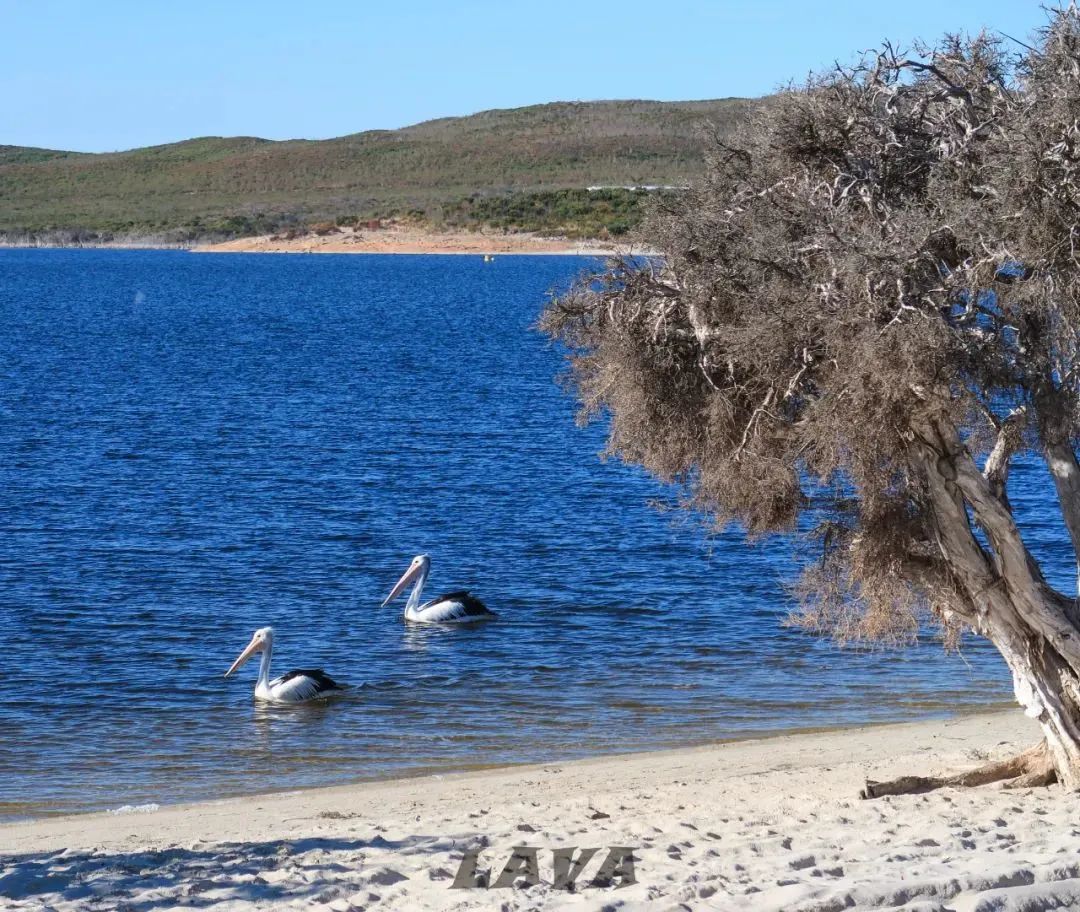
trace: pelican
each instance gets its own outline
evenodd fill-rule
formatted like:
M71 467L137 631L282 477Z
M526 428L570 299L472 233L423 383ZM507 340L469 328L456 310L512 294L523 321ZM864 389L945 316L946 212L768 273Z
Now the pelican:
M258 652L262 653L259 674L254 691L255 699L276 703L294 704L330 696L345 689L319 669L315 670L309 669L293 670L270 681L269 674L273 648L274 630L269 626L255 631L251 641L225 674L227 679Z
M466 623L495 618L495 614L466 590L447 593L423 604L420 603L421 594L430 570L430 557L423 553L415 557L407 570L382 603L384 607L400 594L410 582L415 581L404 611L404 620L419 623Z

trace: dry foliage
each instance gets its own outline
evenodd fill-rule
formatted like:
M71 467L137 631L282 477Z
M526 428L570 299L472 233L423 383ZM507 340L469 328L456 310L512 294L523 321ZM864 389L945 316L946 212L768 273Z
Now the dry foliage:
M1014 535L1005 487L1010 458L1022 448L1063 463L1057 490L1075 542L1080 542L1080 504L1067 490L1077 462L1080 289L1080 14L1073 6L1053 11L1032 49L985 35L944 40L906 55L887 44L855 66L820 75L754 111L734 142L713 140L705 177L693 191L654 210L641 239L664 254L662 263L624 260L552 303L542 321L546 331L569 348L571 373L586 416L610 415L610 451L690 490L694 505L754 533L790 529L817 536L821 555L802 580L803 623L846 639L910 637L927 609L953 628L962 621L990 635L978 586L983 561L992 585L1012 586L1007 564ZM1034 587L1071 624L1072 600L1050 590L1020 542ZM950 502L989 536L945 539ZM994 495L955 480L967 457L985 458L979 479Z

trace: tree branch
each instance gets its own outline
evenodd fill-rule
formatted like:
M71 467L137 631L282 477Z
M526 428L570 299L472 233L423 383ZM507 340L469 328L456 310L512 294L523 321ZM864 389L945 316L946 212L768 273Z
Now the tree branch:
M1037 563L1028 551L1008 506L994 495L989 482L977 468L965 446L961 443L954 427L947 421L935 422L956 473L955 485L971 508L977 522L987 535L993 549L997 573L1007 587L1011 600L1026 623L1041 633L1075 667L1080 666L1080 644L1069 601L1046 582Z
M983 474L997 497L1007 504L1006 486L1012 458L1022 441L1022 433L1027 409L1021 407L1011 412L998 426L998 434L995 444L984 465Z
M957 584L946 563L920 554L908 553L900 561L899 565L902 573L922 594L932 606L944 611L947 616L961 621L970 626L975 626L977 622L977 607Z
M1080 465L1070 444L1063 442L1046 444L1046 462L1054 480L1063 517L1070 536L1077 561L1080 566Z
M959 576L960 585L969 593L979 593L987 590L999 582L993 570L990 557L972 532L964 500L954 481L955 471L947 471L941 455L943 446L931 422L918 428L918 453L932 506L937 544L947 565Z

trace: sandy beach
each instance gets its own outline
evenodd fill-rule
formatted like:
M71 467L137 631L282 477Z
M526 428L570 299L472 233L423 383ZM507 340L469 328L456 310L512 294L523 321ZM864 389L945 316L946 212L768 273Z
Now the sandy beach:
M401 225L390 225L375 230L344 228L327 235L307 234L293 238L271 235L241 238L214 244L197 245L191 249L200 253L272 253L441 254L587 255L604 256L619 252L613 244L592 240L575 241L564 238L545 237L528 233L439 232Z
M594 239L572 239L546 236L525 232L517 233L454 231L433 231L416 227L391 223L380 229L354 229L346 226L330 234L307 233L294 237L283 235L266 235L242 237L215 243L185 243L165 241L155 238L121 238L105 241L17 240L0 237L0 249L42 248L47 249L180 249L198 253L356 254L539 255L581 256L656 255L655 251Z
M329 910L615 909L826 910L899 908L924 912L1058 909L1080 906L1080 797L1053 788L1010 791L993 786L863 802L856 797L865 777L961 770L1033 742L1037 728L1018 712L1006 711L949 720L805 734L656 753L443 775L137 811L54 818L0 826L0 908L70 910L208 908L227 910L294 908ZM477 872L491 868L493 881L517 846L535 847L540 884L521 888L451 888L466 849L479 849ZM573 891L554 888L552 850L570 847L601 849L583 869ZM610 847L633 847L633 884L591 884Z

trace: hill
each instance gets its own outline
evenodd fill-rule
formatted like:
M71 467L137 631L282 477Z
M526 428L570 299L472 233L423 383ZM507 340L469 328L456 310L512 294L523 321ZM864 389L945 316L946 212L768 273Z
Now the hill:
M492 213L503 227L519 227L513 220L543 209L546 229L559 221L559 191L591 186L681 185L697 175L702 167L702 131L709 123L722 132L730 131L748 108L745 99L682 102L622 101L556 103L435 120L396 130L371 131L325 140L271 141L253 137L208 137L121 152L96 154L0 146L0 233L41 232L63 229L94 233L152 233L181 239L261 233L318 222L403 215L440 224L447 214L453 224L478 223ZM635 199L613 202L610 193L603 204L623 226L634 221ZM516 203L493 205L486 200L515 198Z

